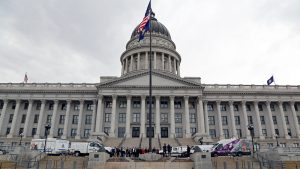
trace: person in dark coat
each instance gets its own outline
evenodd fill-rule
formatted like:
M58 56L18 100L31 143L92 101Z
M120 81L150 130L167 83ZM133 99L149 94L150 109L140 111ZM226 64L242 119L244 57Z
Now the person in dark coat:
M163 147L163 157L165 157L166 156L167 148L166 144L164 144Z
M190 149L189 145L187 145L187 157L190 157L190 153L191 147Z
M168 152L168 156L171 156L171 152L172 148L168 143L167 148Z

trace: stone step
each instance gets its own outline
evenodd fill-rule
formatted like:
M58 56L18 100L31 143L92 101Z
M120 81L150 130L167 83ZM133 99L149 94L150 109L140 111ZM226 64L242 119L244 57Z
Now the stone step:
M122 138L107 138L109 139L105 140L104 145L108 147L118 147L122 140Z
M168 145L169 144L173 147L179 146L175 140L174 138L162 138L160 139L161 141L161 146L165 145L164 144Z
M126 148L129 147L127 148L139 147L140 139L141 138L125 138L127 139L123 142L122 147Z
M192 146L193 145L197 145L197 143L193 140L195 139L189 138L178 138L178 140L182 146L186 146L187 145Z

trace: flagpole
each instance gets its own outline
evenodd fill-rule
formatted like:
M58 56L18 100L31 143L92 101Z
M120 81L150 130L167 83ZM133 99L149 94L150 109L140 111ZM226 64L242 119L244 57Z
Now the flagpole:
M152 44L151 27L152 12L152 8L150 8L150 19L149 24L150 40L150 52L149 63L150 61L149 65L150 69L149 67L149 132L148 130L149 134L149 151L152 152ZM151 0L150 0L150 4L151 4ZM154 135L154 130L153 133Z

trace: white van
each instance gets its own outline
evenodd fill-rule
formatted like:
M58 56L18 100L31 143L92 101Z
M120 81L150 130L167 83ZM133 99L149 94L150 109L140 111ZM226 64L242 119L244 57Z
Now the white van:
M195 147L198 147L202 150L200 151L207 152L211 152L211 150L214 145L193 145L191 149L191 153L195 153L194 152Z
M43 152L44 150L45 149L47 154L60 154L67 153L69 148L69 141L67 140L58 139L54 138L49 138L45 141L45 139L32 139L31 143L31 147L29 147L33 150L39 150L37 151ZM45 142L46 143L46 146L45 148Z
M70 149L69 149L71 153L75 154L77 156L82 155L86 155L92 152L97 152L104 146L99 143L95 142L71 142L71 144Z

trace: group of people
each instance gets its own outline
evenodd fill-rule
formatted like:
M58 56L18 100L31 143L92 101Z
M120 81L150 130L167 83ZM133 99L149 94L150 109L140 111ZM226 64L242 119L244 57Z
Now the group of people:
M154 147L150 150L146 148L136 148L138 147L131 148L127 148L119 147L121 148L116 147L112 147L110 154L111 157L139 157L140 154L143 154L151 152L154 153L159 153L159 149L157 149Z

